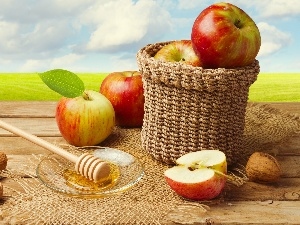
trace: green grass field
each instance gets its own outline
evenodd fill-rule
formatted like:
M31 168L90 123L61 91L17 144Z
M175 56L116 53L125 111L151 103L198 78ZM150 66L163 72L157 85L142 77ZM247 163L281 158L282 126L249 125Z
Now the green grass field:
M20 100L45 101L58 100L61 96L47 87L40 78L37 73L0 73L0 100L10 100L22 101ZM81 74L77 74L83 81L85 85L86 89L94 90L99 92L100 84L107 74L105 73L83 73Z
M259 102L296 102L300 101L300 73L260 73L256 82L250 87L249 100Z
M300 101L300 73L260 73L257 80L250 88L249 101L258 102L275 102L279 101L284 102L295 102ZM49 101L58 100L61 96L48 88L41 80L37 73L0 73L0 100L3 101L25 101L29 100L36 101ZM98 91L101 83L107 74L105 73L79 73L78 75L83 81L87 89Z

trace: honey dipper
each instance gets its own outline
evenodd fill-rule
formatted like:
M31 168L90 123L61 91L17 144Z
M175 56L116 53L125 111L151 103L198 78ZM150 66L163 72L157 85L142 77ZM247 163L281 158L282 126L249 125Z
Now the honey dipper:
M109 176L110 172L110 166L108 162L103 161L91 154L85 153L78 157L78 156L74 155L69 152L50 143L34 135L28 133L3 121L0 120L0 127L23 138L52 152L59 155L64 158L74 163L75 163L75 171L79 173L85 177L95 182L97 182L104 178Z

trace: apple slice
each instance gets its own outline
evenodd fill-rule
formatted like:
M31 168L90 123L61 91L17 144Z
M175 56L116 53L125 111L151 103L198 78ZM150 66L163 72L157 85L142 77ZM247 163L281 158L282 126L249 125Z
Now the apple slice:
M176 160L177 165L165 171L164 175L167 183L170 187L173 190L179 195L185 198L195 200L208 200L212 199L216 197L221 193L225 186L226 182L227 166L226 157L224 153L218 150L203 150L201 151L188 153L182 156Z

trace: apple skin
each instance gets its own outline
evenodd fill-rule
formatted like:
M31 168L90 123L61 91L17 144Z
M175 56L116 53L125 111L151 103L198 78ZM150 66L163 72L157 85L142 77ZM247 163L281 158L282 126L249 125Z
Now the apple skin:
M173 191L184 198L198 201L205 200L209 200L217 197L221 193L224 188L226 184L227 178L226 176L227 172L227 164L226 157L224 153L218 150L202 150L200 151L187 153L176 160L177 165L166 170L164 174L167 183Z
M100 88L100 92L109 99L113 106L115 111L116 117L116 125L123 127L141 127L143 123L144 113L144 103L145 101L144 96L144 92L141 73L137 71L123 71L121 72L114 72L109 74L102 82Z
M112 132L114 128L115 124L115 113L112 105L108 99L104 96L96 91L86 90L81 97L70 98L62 97L58 103L56 109L56 121L59 129L62 136L69 144L80 147L85 146L92 146L96 145L100 143L108 137Z
M200 60L198 56L195 53L192 44L191 40L177 40L179 41L174 41L164 46L155 54L154 58L158 60L161 60L167 62L180 62L189 65L196 66L200 67L202 65Z
M201 12L194 22L191 34L191 40L193 45L193 49L200 59L204 68L233 68L246 66L251 64L255 59L259 51L261 44L261 38L259 30L252 18L241 9L229 3L217 3L208 7Z
M210 200L219 196L223 189L224 189L226 182L226 177L223 176L216 173L213 177L205 181L192 183L183 183L172 179L166 176L166 178L165 176L166 181L171 188L173 190L179 195L185 198L198 201L205 200ZM201 176L201 174L198 175Z

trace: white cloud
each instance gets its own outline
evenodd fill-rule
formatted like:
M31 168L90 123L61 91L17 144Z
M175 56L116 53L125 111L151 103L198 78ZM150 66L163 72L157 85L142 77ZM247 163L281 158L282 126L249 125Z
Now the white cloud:
M66 41L72 34L72 29L67 21L46 21L44 22L38 23L34 28L34 30L27 35L26 36L24 42L24 47L29 48L27 49L31 48L31 51L45 52L50 51L57 50L61 48L66 45Z
M57 16L57 12L58 6L55 6L54 2L50 2L43 0L37 1L30 4L26 1L21 1L11 0L9 1L4 1L3 6L1 3L0 12L1 17L0 24L0 57L5 54L15 60L26 57L30 57L34 59L38 59L42 57L49 57L49 55L57 53L60 49L64 47L67 39L75 33L75 28L71 25L72 20L69 16L63 17Z
M87 7L93 2L98 0L46 0L45 0L1 0L0 14L5 20L12 21L24 24L35 23L38 21L50 19L55 19L59 21L60 19L72 16L77 16L83 9Z
M264 0L259 3L262 7L259 7L258 9L261 13L263 17L284 17L288 16L300 15L300 1L298 0L288 0L290 1L282 0L274 0L270 1L268 0Z
M50 64L52 68L65 68L71 66L84 57L85 56L81 55L70 53L72 54L69 54L59 57L53 59Z
M124 47L128 51L134 44L141 43L146 43L150 40L154 40L161 36L171 28L170 25L171 18L168 12L163 9L153 0L140 0L135 3L131 0L117 0L113 1L109 1L104 3L95 2L95 4L87 9L81 16L83 22L88 26L92 27L93 30L86 46L87 50L94 51L121 51Z
M178 7L181 11L181 9L186 10L197 8L199 8L199 13L205 8L214 3L214 2L206 0L202 1L204 0L198 1L200 0L178 0Z
M44 70L48 66L53 65L59 65L60 60L65 60L70 65L77 60L81 59L75 53L79 48L83 54L89 51L100 51L100 54L106 52L129 52L134 53L142 46L159 39L171 30L171 26L172 20L170 14L164 9L154 0L117 0L113 1L109 0L55 0L51 1L45 0L6 0L1 2L0 13L0 58L4 58L10 62L14 61L22 65L20 69L26 71ZM60 58L63 54L68 56ZM4 66L3 60L0 64Z
M232 0L231 2L235 3L242 8L244 7L248 7L255 8L259 14L262 18L274 18L289 17L293 16L300 15L300 1L298 0L287 0L289 1L283 0L256 0L252 1L238 0Z
M0 19L0 31L4 31L2 32L0 32L0 52L8 52L15 51L17 47L17 42L18 42L15 38L16 34L17 34L19 29L19 25L15 23L11 22L1 21Z
M259 54L260 57L269 55L280 50L280 49L289 44L290 44L292 39L290 34L288 34L265 22L261 22L257 24L257 25L260 31L262 40L262 44L260 49Z
M174 10L177 6L177 1L171 0L156 0L157 4L163 8L169 11Z
M132 0L65 0L67 1L55 0L51 1L45 0L31 0L30 5L27 1L7 0L0 6L0 13L2 22L0 29L7 30L7 32L0 32L0 40L6 45L0 46L0 55L3 51L21 55L25 52L33 57L41 58L39 56L47 57L48 53L58 52L65 46L67 41L74 40L76 43L74 49L80 49L84 51L119 51L132 49L138 45L142 45L154 40L158 39L171 29L171 15L154 0L140 0L136 1ZM81 38L79 43L77 38Z
M41 72L52 69L61 68L72 70L76 67L76 62L77 62L83 58L85 57L83 55L71 54L73 53L62 56L53 58L54 59L49 58L43 59L30 59L26 60L24 64L20 66L20 72Z
M46 70L49 64L49 61L47 60L38 60L28 59L30 60L26 60L24 64L20 67L19 71L22 72L40 72Z
M135 57L122 56L122 55L120 56L112 56L110 59L111 64L114 65L113 68L114 71L118 71L133 70L138 70L137 61L136 63Z
M81 11L82 8L86 8L88 6L92 3L96 1L98 0L95 0L59 0L52 0L56 8L61 10L62 12L67 13L67 12L72 14L73 16L75 12L77 12ZM49 0L44 0L44 2L49 3ZM99 2L103 2L103 0L97 1ZM38 0L40 1L42 0Z

